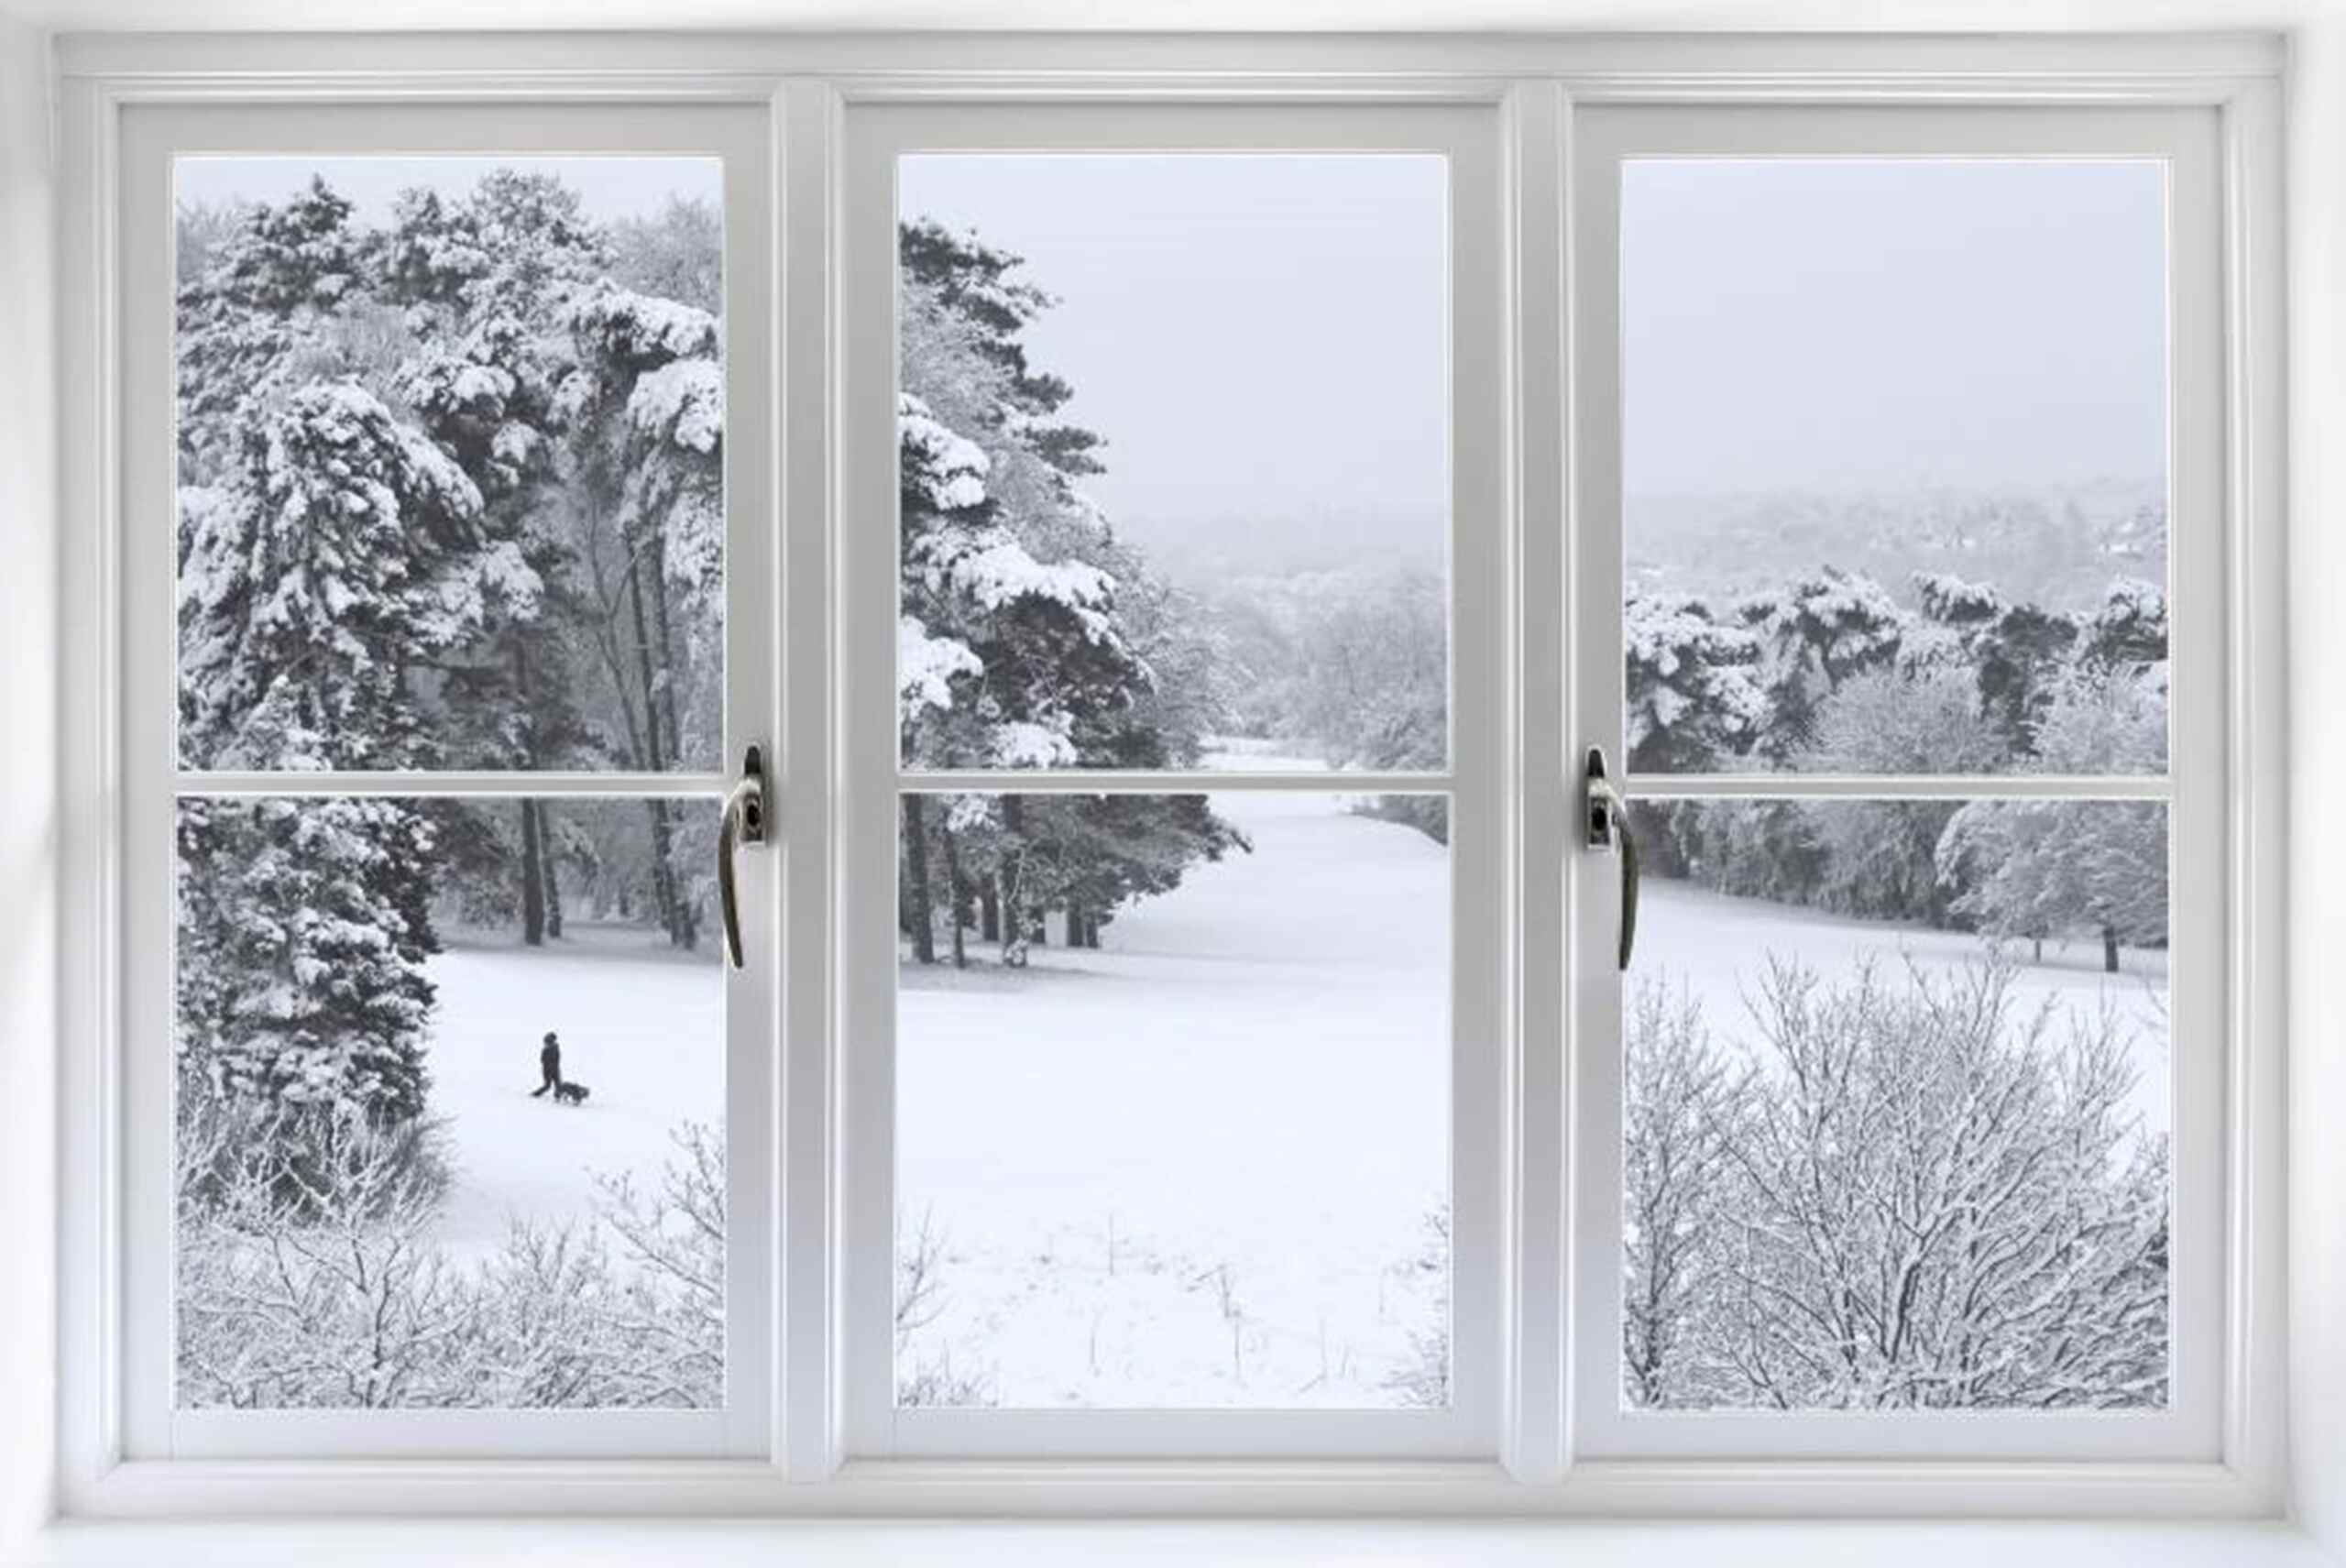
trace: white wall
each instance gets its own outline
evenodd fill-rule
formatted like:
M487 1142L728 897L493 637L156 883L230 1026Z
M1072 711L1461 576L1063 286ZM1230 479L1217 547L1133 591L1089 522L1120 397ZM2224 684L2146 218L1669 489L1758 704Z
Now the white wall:
M2133 26L2297 25L2289 126L2290 389L2290 881L2291 1504L2298 1520L2346 1561L2346 7L2338 0L2291 0L2232 10L2215 0L2180 0L2131 13ZM0 16L0 1105L47 1105L54 1090L57 667L53 243L45 39L34 30ZM17 1530L47 1514L51 1488L55 1151L49 1117L9 1117L35 1135L0 1142L0 1557ZM2035 25L2130 25L2129 5L2080 4L2035 11ZM1960 26L2030 26L2032 5L1983 5ZM1927 27L1919 12L1895 20Z
M2289 142L2291 403L2290 570L2290 1069L2291 1444L2292 1503L2297 1519L2335 1554L2346 1555L2346 18L2321 18L2295 34Z
M56 1054L57 699L59 641L56 608L59 552L55 481L53 239L46 39L34 28L0 17L0 1106L45 1108L52 1099ZM0 1141L0 1554L16 1534L47 1517L51 1488L50 1434L55 1402L53 1303L56 1155L51 1116L10 1113L11 1138Z

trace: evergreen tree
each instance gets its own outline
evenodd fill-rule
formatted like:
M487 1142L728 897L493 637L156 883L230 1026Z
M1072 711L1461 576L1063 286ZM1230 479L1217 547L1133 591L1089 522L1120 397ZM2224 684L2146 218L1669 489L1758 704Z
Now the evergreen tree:
M1738 607L1738 620L1758 640L1760 652L1759 677L1768 699L1769 724L1759 743L1761 754L1777 760L1790 756L1813 743L1817 706L1849 677L1895 662L1905 628L1905 618L1882 588L1868 577L1830 567L1799 579L1783 591L1753 597Z
M234 469L195 520L182 583L181 740L190 766L283 771L428 768L441 756L414 704L410 662L477 636L499 598L520 592L510 556L478 539L479 493L447 455L364 389L348 381L307 384L269 412L249 408ZM216 1090L312 1102L332 1100L393 1121L416 1115L423 1101L422 1039L432 992L422 964L434 945L429 917L436 855L432 821L414 802L372 800L189 804L181 816L181 1051Z
M576 360L555 394L554 411L565 423L575 505L585 510L586 554L597 603L596 643L624 718L627 751L635 767L653 772L717 762L719 705L685 701L695 690L712 696L721 659L722 419L721 334L715 317L688 306L634 293L605 281L582 292L566 312ZM699 905L680 859L673 803L656 796L644 804L653 834L653 894L674 945L696 946Z
M1096 435L1056 420L1070 389L1028 365L1021 333L1049 298L1016 276L1018 259L930 223L900 229L904 328L899 427L902 576L898 643L903 746L907 762L927 766L1183 768L1200 759L1213 685L1190 679L1212 652L1185 598L1155 582L1076 484L1099 469ZM1136 796L1090 818L1053 802L1007 797L971 807L908 797L903 806L903 914L916 959L934 960L933 919L944 914L956 952L966 955L965 927L991 912L1006 963L1021 964L1047 909L1065 910L1075 932L1089 935L1119 901L1171 886L1183 866L1240 841L1196 798ZM1105 840L1108 825L1133 839L1121 850Z
M247 802L196 798L182 802L179 820L179 1052L182 1070L218 1094L349 1111L383 1124L411 1120L423 1110L426 1087L423 1045L434 992L422 965L435 946L417 877L435 851L430 820L408 802L365 797L311 800L266 796Z
M175 334L177 421L183 485L206 486L229 463L249 408L265 407L312 376L347 368L333 343L337 326L364 281L363 241L350 225L351 203L314 178L308 188L280 205L256 204L207 247L206 262L178 291Z

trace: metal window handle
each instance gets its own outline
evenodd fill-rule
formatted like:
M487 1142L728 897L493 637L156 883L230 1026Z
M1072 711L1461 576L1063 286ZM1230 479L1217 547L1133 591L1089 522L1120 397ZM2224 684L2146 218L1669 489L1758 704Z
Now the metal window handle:
M741 776L725 799L718 835L718 865L721 916L728 956L732 968L742 969L743 961L734 862L736 851L740 845L762 845L766 842L764 776L761 749L753 744L747 749Z
M1626 799L1612 781L1602 748L1590 747L1587 753L1584 780L1585 821L1584 842L1588 849L1613 849L1618 857L1620 874L1620 906L1617 966L1624 971L1629 967L1635 943L1639 881L1639 868L1636 840L1630 826Z

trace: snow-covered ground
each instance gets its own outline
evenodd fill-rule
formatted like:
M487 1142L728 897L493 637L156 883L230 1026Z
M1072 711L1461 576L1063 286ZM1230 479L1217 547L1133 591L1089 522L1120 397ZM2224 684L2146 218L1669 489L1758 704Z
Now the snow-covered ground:
M905 965L899 1003L899 1226L907 1240L926 1221L943 1244L938 1316L913 1335L899 1373L942 1366L1011 1406L1386 1406L1404 1401L1387 1381L1417 1362L1413 1335L1442 1331L1444 1268L1423 1268L1428 1222L1448 1201L1448 855L1416 829L1348 814L1341 796L1217 795L1213 806L1252 838L1255 851L1192 869L1178 891L1119 913L1094 952L1041 948L1024 975L993 968L991 947L969 972Z
M1352 814L1349 796L1280 793L1213 797L1255 845L1108 923L1097 952L1040 948L1024 974L1000 970L982 943L969 971L904 966L900 1003L899 1200L906 1240L926 1222L939 1245L935 1317L913 1333L904 1365L943 1371L1008 1406L1390 1406L1445 1315L1446 1280L1427 1225L1447 1204L1448 1118L1448 855L1415 829ZM677 956L655 930L573 922L565 940L539 950L461 934L429 966L440 1000L430 1058L433 1112L447 1120L456 1169L443 1238L459 1260L495 1249L511 1219L586 1222L594 1212L593 1170L656 1178L678 1122L722 1123L722 974L712 955ZM1647 887L1637 973L1691 987L1722 1036L1749 1038L1744 992L1770 951L1844 977L1869 952L1894 981L1906 959L1939 970L1980 955L1976 938L1836 917L1654 880ZM2169 1122L2164 953L2126 951L2120 976L2100 973L2099 945L2078 943L2022 968L2014 989L2023 1008L2049 994L2088 1015L2107 999L2139 1033L2138 1108L2152 1131ZM540 1036L561 1034L565 1075L594 1090L584 1108L532 1098Z
M1976 936L1892 922L1867 922L1795 906L1712 893L1681 881L1649 879L1643 888L1633 980L1659 980L1675 993L1683 986L1701 1003L1704 1019L1716 1038L1749 1042L1757 1038L1747 1001L1766 976L1768 956L1807 965L1828 983L1848 980L1870 958L1880 983L1902 986L1910 962L1924 974L1939 975L1987 957L1989 947ZM2019 963L2011 990L2015 1025L2051 999L2083 1025L2097 1020L2105 1003L2132 1038L2139 1076L2132 1102L2148 1134L2165 1133L2172 1121L2165 951L2121 948L2120 973L2104 974L2099 939L2045 946L2042 962L2033 962L2026 943L2006 947L2005 957ZM2066 1022L2056 1013L2055 1031Z
M672 1154L670 1130L688 1120L721 1128L724 1113L723 975L713 952L677 954L656 928L571 921L564 939L540 949L458 931L427 965L439 994L428 1061L432 1113L446 1120L455 1170L441 1236L454 1259L468 1260L496 1250L512 1220L587 1223L594 1214L593 1172L632 1172L649 1191ZM530 1095L539 1083L538 1042L550 1028L562 1039L564 1076L592 1091L585 1105L571 1107Z

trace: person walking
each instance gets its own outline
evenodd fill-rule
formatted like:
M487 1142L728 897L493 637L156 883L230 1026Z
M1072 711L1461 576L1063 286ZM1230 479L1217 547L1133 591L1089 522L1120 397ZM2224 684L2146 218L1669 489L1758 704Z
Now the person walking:
M561 1051L556 1034L549 1030L543 1036L540 1058L543 1080L539 1088L532 1091L531 1097L538 1098L559 1087L561 1080Z

